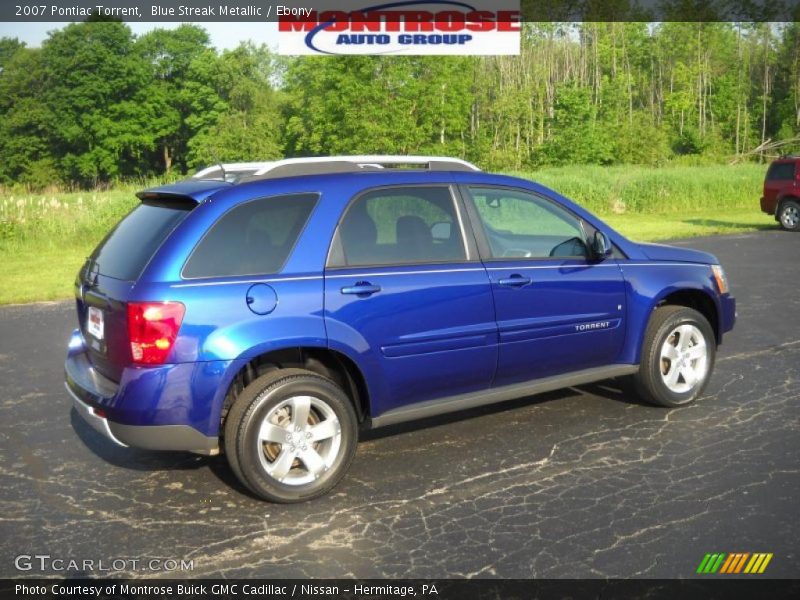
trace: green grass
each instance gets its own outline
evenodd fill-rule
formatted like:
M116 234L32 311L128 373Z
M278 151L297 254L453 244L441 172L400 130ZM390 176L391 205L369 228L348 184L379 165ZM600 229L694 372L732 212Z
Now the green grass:
M112 226L138 202L131 189L99 192L30 194L0 193L0 277L3 283L0 289L0 304L19 303L70 298L76 273L85 259Z
M736 166L668 167L660 168L583 166L546 169L520 175L542 183L573 199L594 212L627 237L641 241L685 238L694 236L736 233L776 227L774 220L759 211L758 204L765 169L757 164ZM0 304L53 300L71 297L74 277L85 258L113 225L137 203L132 186L109 191L29 194L0 191Z
M747 209L757 207L763 186L765 166L756 164L744 164L735 166L722 165L702 166L673 166L658 168L635 166L617 166L613 167L583 166L548 168L533 172L514 173L549 187L598 214L608 214L692 212L720 209L727 210L736 208Z
M6 283L0 291L0 304L19 303L64 299L72 296L72 286L77 272L87 255L87 249L78 247L60 248L44 248L28 256L3 256L2 277Z
M717 210L711 210L677 213L629 214L598 214L603 220L625 236L636 241L652 241L687 238L700 236L741 233L776 228L776 223L773 218L760 212L757 206L749 209L730 209L722 213Z

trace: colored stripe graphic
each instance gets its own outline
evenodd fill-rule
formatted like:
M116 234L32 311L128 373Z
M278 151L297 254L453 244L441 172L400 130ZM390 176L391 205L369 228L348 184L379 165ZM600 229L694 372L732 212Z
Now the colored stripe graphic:
M723 566L719 573L732 573L739 561L741 554L739 553L733 553L729 554L729 558Z
M771 560L773 556L773 553L768 553L764 559L764 561L762 562L758 571L759 574L764 573L765 570L768 564Z
M709 574L759 574L764 573L767 566L773 557L773 553L707 553L702 560L697 569L696 573Z
M745 553L743 554L742 554L740 559L737 564L736 567L735 571L731 571L736 573L740 573L743 567L745 562L750 555L750 553Z
M703 573L705 572L705 568L711 557L711 554L705 554L704 558L703 559L698 567L696 572L699 573Z
M767 556L767 553L754 553L752 557L744 571L745 574L755 574L759 572L759 569Z
M724 553L715 553L711 554L706 554L697 571L699 573L716 573L719 569L727 555Z
M744 570L744 573L747 574L754 573L754 567L756 568L763 559L763 555L759 553L755 553L750 560Z
M717 559L710 572L711 573L715 573L718 571L726 557L726 553L720 553Z
M734 561L736 555L734 554L729 554L727 559L724 563L720 571L720 573L728 573L731 565Z

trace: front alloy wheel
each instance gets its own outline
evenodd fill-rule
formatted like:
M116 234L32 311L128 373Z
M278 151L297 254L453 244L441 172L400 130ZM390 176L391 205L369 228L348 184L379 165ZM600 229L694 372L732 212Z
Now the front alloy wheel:
M656 308L653 312L644 337L639 371L633 378L637 392L642 399L652 404L668 407L682 406L690 403L701 395L710 377L715 360L716 342L713 330L704 316L696 310L681 306L666 305Z
M704 336L697 326L690 324L682 324L672 330L662 344L661 353L661 374L666 387L677 394L684 394L691 391L697 383L704 380L708 369L708 349Z
M302 369L281 369L260 377L249 384L236 400L226 418L224 426L224 447L229 464L241 482L256 495L271 501L287 503L309 500L327 493L343 478L354 456L358 433L357 420L351 400L334 382L318 374Z

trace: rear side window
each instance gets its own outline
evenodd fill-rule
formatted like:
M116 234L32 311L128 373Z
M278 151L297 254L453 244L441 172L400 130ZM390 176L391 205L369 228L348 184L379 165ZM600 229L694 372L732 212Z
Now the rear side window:
M347 211L338 230L337 248L332 252L331 266L395 265L460 261L466 260L466 252L453 197L449 186L433 187L402 187L381 189L366 193L353 202Z
M793 180L795 175L795 163L792 162L788 163L773 163L770 167L767 174L767 181L789 180Z
M184 219L195 205L194 202L178 202L165 204L161 203L143 202L132 211L109 233L92 254L91 259L98 267L100 273L106 276L122 280L134 280L138 278L147 263L172 230Z
M209 230L194 250L183 270L182 276L186 279L271 274L281 270L306 223L318 199L318 194L294 194L258 199L239 205L225 213Z

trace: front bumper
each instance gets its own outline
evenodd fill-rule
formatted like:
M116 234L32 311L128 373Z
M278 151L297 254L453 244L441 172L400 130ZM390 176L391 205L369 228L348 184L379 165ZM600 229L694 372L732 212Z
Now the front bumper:
M219 441L217 436L207 436L192 426L183 424L140 424L122 423L111 419L106 415L120 405L129 404L124 397L127 386L117 384L107 379L92 366L86 354L75 342L71 342L70 349L65 365L65 386L72 399L75 410L92 428L114 443L124 447L128 446L151 450L188 451L205 455L214 455L219 453Z
M736 301L734 297L729 294L727 294L720 297L721 310L720 313L720 334L730 332L733 328L737 318Z

